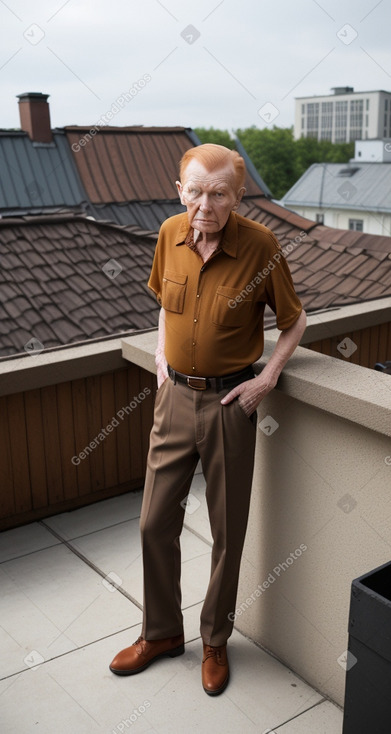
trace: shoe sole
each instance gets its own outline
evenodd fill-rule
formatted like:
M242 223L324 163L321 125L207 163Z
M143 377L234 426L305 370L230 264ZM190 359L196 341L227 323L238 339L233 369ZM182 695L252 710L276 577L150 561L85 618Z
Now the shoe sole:
M219 688L214 690L210 690L203 687L205 692L206 693L210 696L216 696L221 694L226 688L228 684L229 680L229 673L228 675L222 686Z
M172 650L160 653L143 665L135 669L131 670L119 670L112 668L110 665L109 668L113 673L117 675L124 676L135 674L141 672L150 666L154 662L160 658L165 657L169 657L173 658L184 654L185 649L183 644Z

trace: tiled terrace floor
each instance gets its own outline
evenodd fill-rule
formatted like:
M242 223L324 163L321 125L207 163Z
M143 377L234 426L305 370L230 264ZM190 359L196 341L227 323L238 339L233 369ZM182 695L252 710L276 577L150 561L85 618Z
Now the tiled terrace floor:
M139 636L142 614L142 574L138 526L142 491L129 494L0 534L1 622L0 703L0 734L82 734L134 732L164 734L245 734L273 732L280 734L341 734L342 712L275 659L235 630L229 642L231 681L223 695L211 699L202 691L200 680L201 643L199 633L199 614L209 575L211 540L204 497L203 475L197 474L192 485L193 500L187 510L182 538L182 580L186 641L185 655L174 659L164 658L138 676L118 677L110 673L108 665L116 652L132 643ZM119 591L105 579L106 575L119 586Z

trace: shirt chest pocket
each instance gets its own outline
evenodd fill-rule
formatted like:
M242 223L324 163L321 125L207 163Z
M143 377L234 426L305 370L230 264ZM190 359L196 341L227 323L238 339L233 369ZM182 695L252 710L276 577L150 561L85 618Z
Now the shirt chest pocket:
M165 270L163 275L162 288L161 304L164 309L176 313L182 313L183 311L188 275L179 274L173 271Z
M247 292L244 298L240 295L244 293L238 289L222 286L218 286L213 304L212 315L213 323L221 327L231 328L244 326L250 320L253 302Z

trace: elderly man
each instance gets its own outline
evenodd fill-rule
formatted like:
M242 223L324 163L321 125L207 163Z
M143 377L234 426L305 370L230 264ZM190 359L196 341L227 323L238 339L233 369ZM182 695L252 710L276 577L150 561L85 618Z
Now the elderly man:
M213 540L210 581L202 608L200 630L203 642L202 683L207 695L221 694L228 683L229 673L226 645L232 631L240 564L248 517L255 448L257 406L276 384L281 371L298 344L305 328L305 314L294 290L290 273L279 244L269 229L235 213L244 193L245 165L238 153L219 145L208 144L189 149L182 158L177 189L188 212L169 218L161 227L149 283L161 307L156 356L158 383L140 523L144 566L144 609L141 635L133 645L118 653L110 665L111 671L122 676L140 672L161 656L173 657L184 652L183 621L181 609L180 567L180 538L188 494L197 463L200 457L206 482L206 497ZM263 314L266 303L274 310L281 333L271 357L260 374L255 376L251 365L262 356L263 349Z

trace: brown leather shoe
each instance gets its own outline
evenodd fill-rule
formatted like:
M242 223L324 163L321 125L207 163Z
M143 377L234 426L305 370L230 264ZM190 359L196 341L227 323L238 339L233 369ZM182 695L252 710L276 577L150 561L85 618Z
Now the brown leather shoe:
M184 653L184 637L182 633L181 635L175 637L149 641L140 636L133 645L119 652L112 661L109 667L112 672L118 675L130 675L138 673L145 669L155 660L164 656L176 657Z
M229 680L229 670L226 645L215 647L203 643L202 678L202 684L204 689L207 694L212 696L221 694L225 689Z

